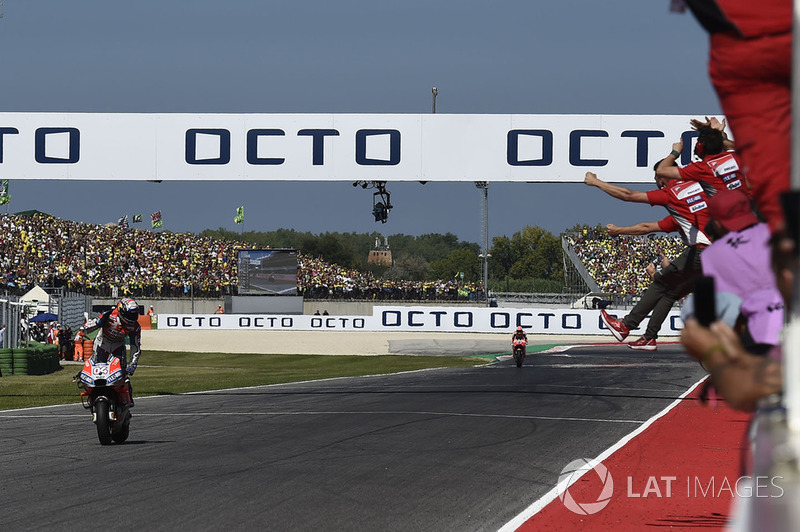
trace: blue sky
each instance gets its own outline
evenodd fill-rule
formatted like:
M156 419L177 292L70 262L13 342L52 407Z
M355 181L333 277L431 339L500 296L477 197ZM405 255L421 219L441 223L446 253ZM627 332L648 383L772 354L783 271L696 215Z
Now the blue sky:
M707 76L707 35L690 14L669 13L669 0L458 1L250 0L171 2L144 0L128 2L41 0L4 0L0 31L2 85L0 112L286 113L431 113L432 86L438 87L437 113L588 114L718 114L721 110ZM198 232L206 228L243 229L232 222L238 205L245 205L245 230L268 231L283 227L318 233L328 231L420 234L452 232L464 240L478 242L481 236L481 192L470 182L388 183L394 207L385 225L372 221L372 191L332 182L168 182L24 181L11 178L9 212L36 208L63 218L94 223L114 222L123 214L163 212L165 230ZM621 203L580 184L491 183L489 190L489 234L509 236L526 225L538 225L557 234L576 223L624 225L663 218L664 209Z

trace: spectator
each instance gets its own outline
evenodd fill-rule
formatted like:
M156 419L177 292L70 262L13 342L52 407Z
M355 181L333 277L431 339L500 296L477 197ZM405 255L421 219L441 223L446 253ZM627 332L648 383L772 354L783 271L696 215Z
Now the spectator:
M57 329L57 338L59 357L60 360L72 360L73 356L71 332L68 327L64 325L60 325Z
M54 345L58 343L58 326L54 322L50 322L47 329L46 338L46 342L49 344L54 344Z

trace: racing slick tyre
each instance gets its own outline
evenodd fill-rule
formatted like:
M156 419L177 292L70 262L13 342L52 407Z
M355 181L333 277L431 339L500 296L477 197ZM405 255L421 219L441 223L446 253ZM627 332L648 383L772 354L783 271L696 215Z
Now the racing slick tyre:
M128 439L130 428L130 418L123 423L121 428L116 432L112 433L111 436L114 442L119 444L123 443Z
M95 402L96 423L98 438L102 445L108 445L112 443L111 428L111 423L109 419L109 403L104 400L100 401Z
M520 350L515 350L513 356L515 361L518 368L522 367L523 361L525 357L525 354Z

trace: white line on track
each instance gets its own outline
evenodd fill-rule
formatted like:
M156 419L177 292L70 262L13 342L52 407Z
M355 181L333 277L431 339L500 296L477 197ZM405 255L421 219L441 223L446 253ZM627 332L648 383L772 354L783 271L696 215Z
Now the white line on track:
M553 421L617 423L640 424L643 420L613 419L585 418L521 415L493 414L462 413L456 412L418 411L285 411L253 412L247 411L245 412L202 412L180 413L142 413L134 412L134 417L198 417L221 416L303 416L336 415L425 415L455 417L467 417ZM52 415L30 414L21 414L19 415L0 415L0 419L17 419L52 418ZM86 414L65 414L57 417L86 417Z
M568 364L564 363L552 364L541 364L526 366L534 370L542 368L577 369L605 368L612 367L645 367L649 368L662 367L676 367L682 365L680 362L628 362L624 363L574 363ZM497 365L490 369L507 371L510 367Z
M359 376L345 376L316 379L269 384L230 388L197 391L166 395L136 396L136 401L173 397L176 395L186 395L224 393L233 391L250 390L279 387L289 387L295 385L304 385L343 380L368 379L379 377L383 377L449 369L472 369L467 367L465 368L425 368L414 370L401 371L393 373L367 375ZM80 405L80 403L62 403L59 404L20 408L16 409L0 409L0 418L2 418L4 413L56 408L72 405ZM481 368L487 367L490 364L478 365L472 367Z
M557 485L502 527L497 532L510 532L516 530L558 497L560 493L567 489L576 482L586 473L593 469L586 469L583 473L570 476L571 483L565 482L561 485ZM590 463L600 463L616 452L679 404L683 399L708 378L703 377L673 402L629 434L607 449Z

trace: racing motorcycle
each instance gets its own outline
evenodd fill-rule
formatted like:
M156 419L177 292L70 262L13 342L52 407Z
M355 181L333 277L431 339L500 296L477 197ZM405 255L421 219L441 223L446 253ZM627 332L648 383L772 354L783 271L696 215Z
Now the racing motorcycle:
M128 439L131 415L129 408L130 398L130 390L129 381L122 368L121 359L109 353L97 352L97 359L91 357L85 362L81 372L77 375L78 387L82 390L80 396L83 407L90 410L96 427L99 440L102 445L109 445L113 442L122 443Z
M515 338L512 340L513 352L513 357L516 363L517 367L521 367L526 355L526 348L527 340L523 338Z

